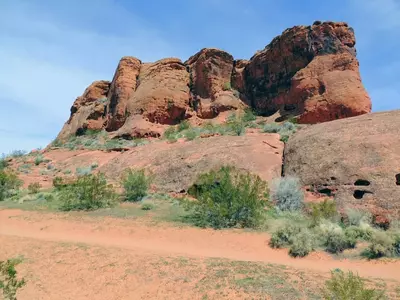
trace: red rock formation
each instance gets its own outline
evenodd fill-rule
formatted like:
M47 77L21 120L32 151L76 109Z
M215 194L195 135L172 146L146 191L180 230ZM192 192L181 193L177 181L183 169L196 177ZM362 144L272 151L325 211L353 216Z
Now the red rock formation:
M104 121L105 107L107 103L107 96L110 86L110 81L95 81L84 91L83 95L77 98L71 108L71 114L69 119L65 124L58 137L58 139L63 140L69 137L87 129L96 130L101 130L104 125Z
M258 52L249 60L234 60L232 56L224 51L216 49L203 49L183 63L179 59L171 58L151 63L142 64L138 59L131 57L122 58L115 73L112 83L103 81L92 84L74 104L71 117L58 137L65 138L78 130L87 128L96 129L104 128L117 136L158 136L162 130L159 124L176 124L185 119L195 116L202 118L214 118L224 111L243 108L246 104L252 107L260 113L268 115L280 112L283 120L286 116L296 116L300 123L318 123L368 113L371 109L371 101L361 82L356 56L354 31L345 23L316 22L311 26L297 26L286 30L272 41L264 50ZM105 114L102 104L96 100L107 97Z
M127 106L129 101L136 89L137 83L137 79L140 73L141 61L133 57L123 57L120 61L113 79L108 96L108 114L107 131L113 131L118 129L124 125L127 115Z
M328 121L341 118L354 116L370 112L371 108L371 101L362 85L358 68L358 62L355 57L355 38L353 30L345 23L317 22L312 26L297 26L287 30L280 36L276 37L266 48L252 57L249 63L245 68L245 77L246 95L251 100L251 105L261 113L272 114L279 110L284 115L297 115L301 123L315 123Z

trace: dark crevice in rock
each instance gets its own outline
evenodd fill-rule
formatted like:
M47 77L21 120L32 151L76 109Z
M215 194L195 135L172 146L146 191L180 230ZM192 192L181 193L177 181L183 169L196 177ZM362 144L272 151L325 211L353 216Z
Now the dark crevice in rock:
M372 192L364 190L355 190L353 194L353 197L356 199L361 199L363 198L365 194L373 194Z
M319 192L317 193L323 194L330 197L333 196L333 190L329 188L324 187L326 188L321 188L317 190Z
M400 183L400 173L395 175L396 181L396 185L398 185L399 187Z
M357 186L369 186L371 184L370 181L362 179L359 179L355 181L354 185Z

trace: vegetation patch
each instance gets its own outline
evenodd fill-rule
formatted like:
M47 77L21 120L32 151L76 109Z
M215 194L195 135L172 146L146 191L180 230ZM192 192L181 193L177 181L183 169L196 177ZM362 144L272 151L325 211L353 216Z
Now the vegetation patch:
M93 210L101 208L111 207L117 204L117 195L112 185L107 184L105 177L102 173L95 175L91 174L78 177L74 182L61 186L59 192L60 206L60 210L66 211L75 210Z
M144 169L138 169L140 170L132 169L127 169L122 179L122 184L124 188L125 194L125 201L134 202L139 201L147 195L152 179L151 175L147 175Z
M231 166L225 166L216 171L211 171L200 176L196 182L188 191L190 195L197 199L196 201L187 201L187 207L191 214L191 218L197 226L218 228L235 227L257 227L260 223L262 219L264 208L267 204L268 196L268 190L267 183L257 176L247 172L243 172Z

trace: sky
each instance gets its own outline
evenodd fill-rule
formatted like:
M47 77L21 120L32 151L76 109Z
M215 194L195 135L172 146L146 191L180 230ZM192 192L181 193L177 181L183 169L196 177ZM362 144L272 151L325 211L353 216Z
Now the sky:
M0 0L0 153L8 153L15 149L30 150L45 146L54 139L69 116L71 105L90 83L96 80L111 80L119 59L123 56L134 56L146 63L167 57L176 57L185 60L204 47L220 48L230 53L236 58L249 58L287 28L297 25L311 25L315 20L344 21L354 28L356 34L358 57L363 82L372 99L373 111L400 109L400 0L306 0L300 1L290 0L157 0L138 1L134 0Z

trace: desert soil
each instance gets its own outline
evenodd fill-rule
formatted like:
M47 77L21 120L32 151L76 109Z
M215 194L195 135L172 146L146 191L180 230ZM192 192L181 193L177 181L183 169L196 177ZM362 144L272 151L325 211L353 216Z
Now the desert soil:
M390 299L400 299L400 261L383 261L339 260L318 252L302 259L289 258L286 250L275 250L268 247L268 236L264 233L229 230L218 231L173 225L169 223L148 223L141 220L90 216L86 214L72 214L0 209L0 260L15 257L22 257L22 262L18 267L19 275L25 277L27 284L18 294L18 299L202 299L320 299L320 291L331 270L337 269L354 271L366 278L371 286L387 289Z

